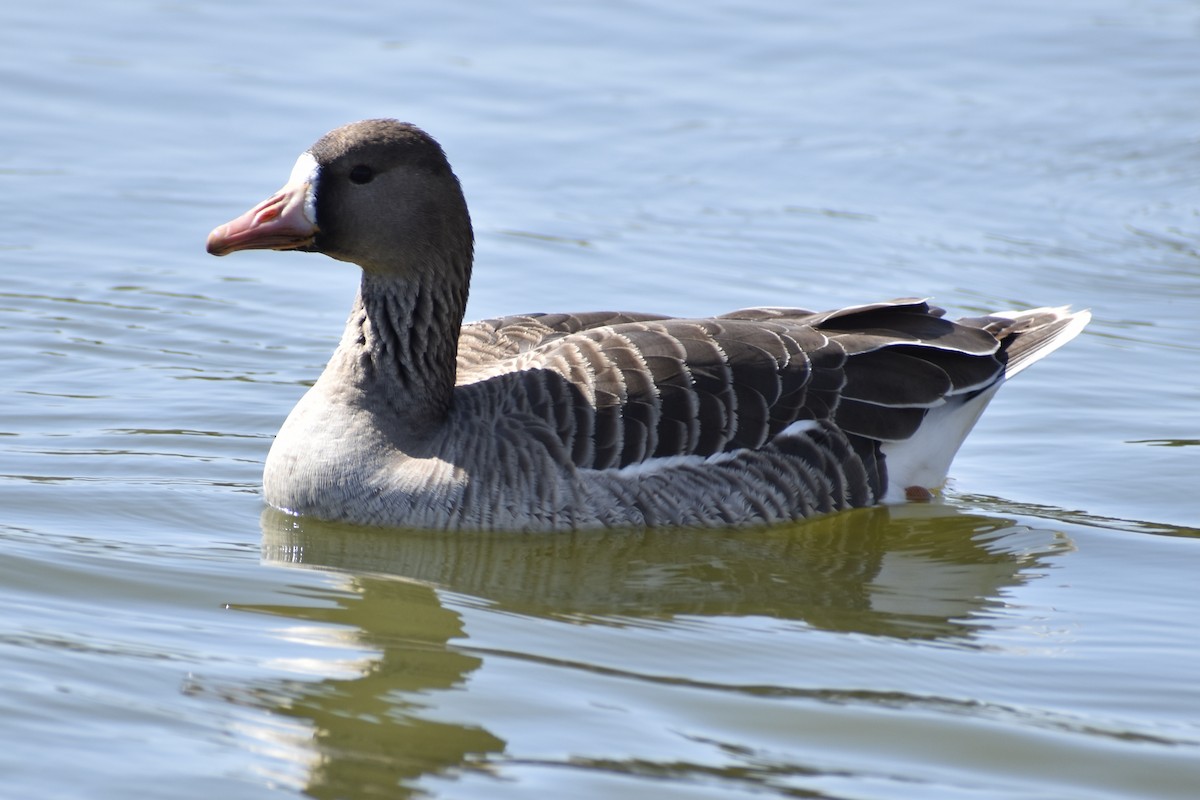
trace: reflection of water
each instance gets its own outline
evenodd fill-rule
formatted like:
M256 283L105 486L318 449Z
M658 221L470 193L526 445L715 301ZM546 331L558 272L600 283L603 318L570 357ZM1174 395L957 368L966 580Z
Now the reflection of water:
M311 726L316 754L307 778L306 794L316 798L407 797L404 787L423 775L441 773L503 749L505 743L480 728L431 720L422 715L421 695L453 689L482 664L480 659L446 646L449 639L464 636L458 614L443 607L430 587L416 583L379 578L359 577L350 581L359 598L339 597L335 608L294 606L238 606L244 610L269 613L309 622L334 623L353 627L361 645L376 652L375 657L351 678L327 678L318 682L282 681L243 694L253 704L267 707L273 713L302 720Z
M585 623L591 618L618 625L621 619L731 615L795 620L820 629L911 639L969 642L986 624L986 610L1001 603L1006 590L1036 575L1045 557L1070 546L1056 533L1017 526L1007 519L966 514L934 505L865 509L792 526L754 531L642 531L548 535L440 533L360 529L292 518L267 510L262 518L264 558L273 563L344 571L356 597L339 599L335 609L282 606L250 608L301 620L351 625L360 644L378 655L354 677L274 685L252 693L274 712L306 721L313 729L318 758L309 775L307 791L315 797L359 797L411 785L420 777L471 767L504 750L504 742L481 728L426 718L423 699L461 686L487 655L468 654L448 643L465 636L459 615L441 604L433 585L484 600L497 610Z
M803 621L820 628L903 637L968 637L979 625L968 616L997 602L1003 588L1021 582L1021 570L1035 566L1037 557L1062 545L1052 533L1040 532L1019 552L1004 544L1014 540L1015 525L1010 520L965 514L943 505L863 509L790 526L754 531L663 530L545 535L444 533L353 528L293 518L268 510L263 517L263 550L266 561L408 578L481 598L504 609L534 615L669 617L677 615L756 615Z

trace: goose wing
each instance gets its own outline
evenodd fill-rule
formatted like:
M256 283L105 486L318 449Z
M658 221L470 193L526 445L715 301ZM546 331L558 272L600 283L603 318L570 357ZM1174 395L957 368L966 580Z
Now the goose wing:
M539 437L560 461L582 468L607 469L681 455L708 456L740 449L760 449L794 423L808 420L834 423L863 457L875 460L879 442L903 440L915 432L927 411L957 394L978 391L1001 379L1004 359L999 340L982 327L953 323L922 300L900 300L820 313L791 309L746 309L710 319L680 319L627 314L511 317L490 322L470 334L499 354L484 362L458 391L460 403L478 409L491 408L507 419L526 418L546 426Z

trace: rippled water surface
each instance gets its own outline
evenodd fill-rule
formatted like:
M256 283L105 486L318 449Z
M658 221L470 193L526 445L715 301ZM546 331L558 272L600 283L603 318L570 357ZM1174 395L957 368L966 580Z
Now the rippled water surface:
M47 2L0 10L0 795L31 798L506 797L1194 798L1200 790L1200 603L1195 587L1200 555L1200 6L1183 0L956 3L662 2L479 4L152 2ZM1096 314L1084 336L1004 389L960 455L941 503L855 512L774 530L524 536L365 531L295 520L262 509L259 473L274 431L332 350L355 288L354 268L315 255L247 252L219 261L202 252L205 234L281 185L296 155L331 126L376 115L421 123L444 143L471 200L479 254L469 316L606 307L696 315L756 304L825 307L896 296L929 296L956 313L1071 302Z

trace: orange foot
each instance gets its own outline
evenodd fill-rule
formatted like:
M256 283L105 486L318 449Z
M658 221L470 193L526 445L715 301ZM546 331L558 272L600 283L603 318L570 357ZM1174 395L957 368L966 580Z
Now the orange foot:
M933 494L928 488L921 486L910 486L905 489L906 499L911 502L921 502L926 503L933 501Z

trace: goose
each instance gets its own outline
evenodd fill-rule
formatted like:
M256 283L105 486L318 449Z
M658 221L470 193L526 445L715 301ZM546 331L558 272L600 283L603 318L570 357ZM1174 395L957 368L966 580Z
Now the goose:
M1091 315L1064 307L1000 312L952 321L924 299L906 298L817 312L793 308L748 308L706 319L627 312L528 313L463 324L473 259L473 230L461 186L435 138L410 123L375 118L331 130L299 157L284 188L210 233L206 251L217 256L250 249L314 251L361 267L361 280L342 338L319 378L290 413L270 448L264 469L264 500L285 513L359 525L450 530L545 531L663 526L733 527L791 521L854 507L926 498L943 483L960 444L1003 382L1080 334Z

